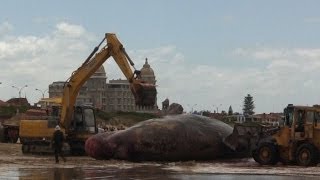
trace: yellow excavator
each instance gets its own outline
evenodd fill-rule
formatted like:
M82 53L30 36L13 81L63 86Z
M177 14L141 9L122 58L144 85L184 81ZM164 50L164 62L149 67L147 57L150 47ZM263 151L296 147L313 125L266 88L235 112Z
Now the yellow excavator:
M81 106L75 106L75 102L80 89L82 86L99 67L112 56L113 58L129 82L130 84L130 88L134 96L136 105L143 106L154 106L157 92L155 85L146 82L141 80L140 71L136 70L133 62L125 51L125 49L118 39L115 34L110 33L106 33L104 38L77 70L73 72L71 76L65 83L62 97L45 99L43 100L48 103L55 104L55 106L52 106L52 111L46 116L26 117L20 121L20 128L19 135L22 146L22 153L51 153L52 151L50 146L51 138L56 125L60 125L66 137L66 142L64 147L64 151L68 151L72 154L84 154L84 146L86 139L92 135L97 133L98 129L96 123L94 109L92 106L83 105ZM106 39L107 43L98 53L99 48ZM133 67L134 71L130 68Z

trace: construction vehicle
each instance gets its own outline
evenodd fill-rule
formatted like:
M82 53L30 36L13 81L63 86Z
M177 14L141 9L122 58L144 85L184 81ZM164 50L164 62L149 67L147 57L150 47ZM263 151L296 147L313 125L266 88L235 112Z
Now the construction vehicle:
M296 106L289 104L284 110L284 123L281 127L269 130L263 130L263 128L251 129L246 126L245 127L235 126L234 132L230 136L225 139L225 144L234 150L246 148L250 150L255 161L262 165L273 165L279 162L286 164L292 163L304 166L312 166L318 164L319 160L320 146L320 123L320 106ZM238 134L239 129L245 130Z
M32 115L46 115L46 113L44 110L34 109L29 109L23 113L20 113L19 111L12 117L3 121L2 123L2 127L0 127L1 130L0 131L2 130L2 134L0 133L2 136L2 138L0 138L0 142L9 143L17 143L19 138L19 132L20 120L25 118L26 116L30 117Z
M19 126L18 124L10 123L3 123L0 128L0 142L7 143L16 143L18 141L19 135Z
M130 84L130 88L134 96L136 105L143 106L154 106L157 92L155 86L140 79L140 71L136 70L132 61L126 52L123 46L117 38L115 34L110 33L106 33L104 38L77 70L73 72L71 76L65 83L62 97L50 98L44 99L42 101L53 104L49 113L49 110L47 116L35 116L29 117L20 121L20 129L19 134L23 153L52 153L52 148L50 147L51 137L57 124L60 126L66 137L66 144L63 149L73 154L83 154L85 141L90 136L97 133L98 129L96 123L94 109L92 106L84 105L75 107L75 101L81 87L106 60L112 57L115 61L129 82ZM106 40L107 44L97 53L101 44ZM134 71L130 68L133 67Z

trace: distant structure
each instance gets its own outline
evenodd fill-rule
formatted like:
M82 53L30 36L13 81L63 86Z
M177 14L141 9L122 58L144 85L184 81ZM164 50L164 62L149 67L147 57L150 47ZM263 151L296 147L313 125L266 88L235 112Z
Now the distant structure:
M149 64L148 65L148 60L146 57L145 62L145 64L143 66L141 70L141 79L145 81L154 85L156 85L156 81L155 77L156 78L153 70Z
M162 110L167 110L169 106L169 100L167 97L162 103Z
M110 80L106 85L106 99L104 111L110 111L108 112L117 111L136 111L139 109L138 108L135 104L135 100L131 92L128 81L119 79L117 80Z
M27 99L25 98L12 98L10 99L5 103L12 106L25 106L29 107L30 105Z
M5 106L9 106L9 104L1 100L0 101L0 107Z
M135 100L133 95L130 89L129 82L123 79L111 80L107 84L107 79L105 70L103 66L101 66L87 81L82 87L79 93L76 101L76 105L86 104L90 104L97 108L107 112L122 111L137 111L150 112L158 110L157 103L157 99L154 107L140 107L135 105ZM156 78L153 70L149 64L147 57L141 71L141 79L149 83L156 85ZM64 84L65 83L61 81L57 81L49 85L49 97L61 97L63 92Z

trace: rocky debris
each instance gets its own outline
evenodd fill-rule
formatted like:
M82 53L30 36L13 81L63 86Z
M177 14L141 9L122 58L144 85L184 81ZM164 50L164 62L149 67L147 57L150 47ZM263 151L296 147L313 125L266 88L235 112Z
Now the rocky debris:
M181 105L177 103L173 103L168 107L167 114L170 115L181 114L183 113L183 109L182 105Z

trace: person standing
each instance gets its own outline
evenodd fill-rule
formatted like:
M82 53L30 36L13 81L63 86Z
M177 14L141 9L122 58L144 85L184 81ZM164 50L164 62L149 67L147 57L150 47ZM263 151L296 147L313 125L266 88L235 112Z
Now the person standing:
M55 159L56 163L59 163L59 157L58 159L59 154L60 156L63 160L65 163L66 161L66 160L64 156L63 157L62 149L64 140L64 136L62 131L61 130L59 125L58 124L55 128L55 130L53 134L52 142L54 150L55 155Z

